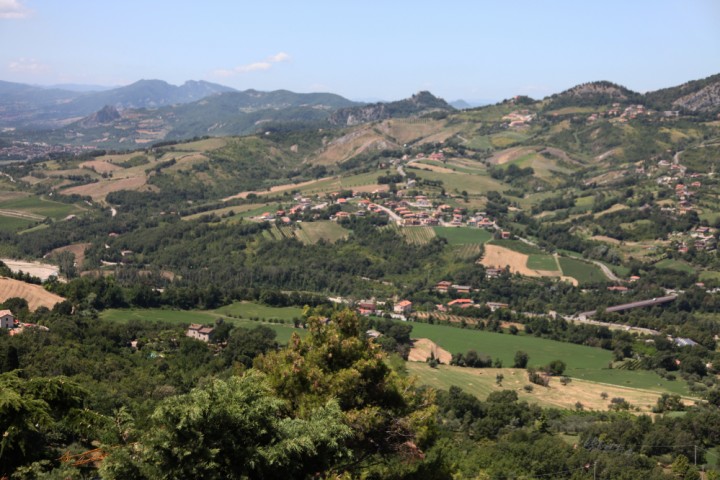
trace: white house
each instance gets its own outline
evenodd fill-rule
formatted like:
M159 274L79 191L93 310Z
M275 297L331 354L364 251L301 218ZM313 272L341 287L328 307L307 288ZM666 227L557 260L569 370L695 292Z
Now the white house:
M13 315L10 310L0 310L0 328L14 328L15 324L15 320Z
M198 324L191 324L186 333L186 336L200 340L204 342L210 342L210 336L213 331L213 327L208 327Z

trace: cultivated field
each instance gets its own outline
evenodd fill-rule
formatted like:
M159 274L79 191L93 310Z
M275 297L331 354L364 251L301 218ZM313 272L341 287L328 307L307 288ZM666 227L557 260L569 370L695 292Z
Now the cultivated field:
M607 282L607 278L597 266L580 260L564 257L559 257L558 259L564 275L576 279L581 284Z
M555 259L552 255L544 254L533 254L528 256L527 267L534 270L556 271L559 268Z
M408 360L411 362L424 362L430 358L434 358L445 364L449 364L452 358L452 354L446 350L440 347L429 339L421 338L419 339L413 339L412 343L413 345L408 355Z
M104 201L106 197L109 193L125 190L141 190L146 189L147 176L132 177L116 179L109 179L93 183L67 188L61 192L66 195L77 194L83 196L89 196L95 201Z
M432 227L405 227L396 229L405 238L408 243L423 245L428 243L437 235Z
M41 286L27 283L4 277L0 277L0 302L3 302L9 298L17 297L26 299L31 312L42 306L52 309L55 304L62 302L65 299L47 291Z
M314 244L322 240L331 243L347 238L350 232L335 222L333 221L319 221L315 222L306 222L298 224L294 235L301 241L306 244Z
M490 268L503 268L508 265L510 272L532 277L539 277L543 276L552 277L561 277L561 272L557 270L544 270L532 269L528 267L528 263L529 255L521 253L490 243L485 245L485 253L480 264Z
M471 195L482 195L490 191L503 191L507 189L508 185L498 181L489 176L481 175L475 175L455 172L451 173L442 173L412 168L410 169L420 178L435 181L442 181L448 191L451 187L453 191L459 192L464 191Z
M80 213L83 209L75 205L53 201L43 196L35 196L27 194L18 194L0 201L0 215L6 217L12 217L25 219L31 221L41 221L48 217L54 220L60 220L66 218L68 215Z
M450 245L484 244L492 239L492 233L484 229L461 227L441 227L432 227L436 236L446 238Z
M464 353L472 349L493 359L500 359L504 366L512 366L515 352L521 350L529 354L529 366L541 367L554 360L561 359L568 365L565 374L573 378L629 388L637 388L657 392L669 392L688 396L687 384L682 381L672 381L661 378L653 371L608 369L612 361L612 353L607 350L545 339L521 334L517 335L503 334L468 328L461 328L444 325L434 325L423 323L413 323L412 337L429 339L452 353Z
M611 385L573 378L571 382L564 386L556 378L551 380L548 387L533 385L533 392L527 392L523 387L529 384L526 371L519 369L482 369L466 368L441 365L435 370L425 363L407 362L407 367L410 373L418 378L420 383L441 389L447 389L451 386L457 386L481 399L485 398L493 391L512 390L517 392L519 398L542 406L574 410L578 401L582 404L584 410L607 411L611 398L623 398L642 413L650 413L660 396L659 392L642 389ZM504 375L500 386L496 383L496 378L498 374ZM684 403L691 405L695 399L685 398ZM607 394L607 400L600 397L603 392Z

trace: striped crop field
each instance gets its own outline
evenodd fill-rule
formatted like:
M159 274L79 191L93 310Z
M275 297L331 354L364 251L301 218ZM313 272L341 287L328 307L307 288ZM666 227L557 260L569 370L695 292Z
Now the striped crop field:
M399 229L399 233L404 237L408 243L415 244L423 245L429 243L436 235L434 230L430 227L405 227Z

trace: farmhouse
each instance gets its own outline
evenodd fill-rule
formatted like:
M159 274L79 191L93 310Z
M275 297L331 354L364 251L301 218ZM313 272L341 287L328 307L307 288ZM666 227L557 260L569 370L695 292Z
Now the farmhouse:
M474 305L474 301L471 299L466 298L462 298L460 299L453 300L449 302L448 302L447 306L452 307L467 308Z
M0 328L4 328L7 329L15 327L15 320L13 315L10 310L0 310Z
M486 302L486 306L493 312L494 312L499 309L509 308L509 305L505 303L493 302Z
M394 305L393 311L397 314L403 314L410 313L412 310L412 302L411 302L407 300L403 300Z
M186 336L200 340L204 342L210 342L210 337L214 329L211 327L207 327L200 324L191 324L186 332Z

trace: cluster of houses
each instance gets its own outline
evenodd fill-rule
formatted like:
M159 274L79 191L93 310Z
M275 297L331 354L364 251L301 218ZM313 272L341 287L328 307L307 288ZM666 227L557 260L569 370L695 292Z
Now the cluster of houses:
M491 229L497 229L495 221L482 212L469 216L463 209L455 208L450 205L442 204L433 209L432 203L425 195L416 195L413 200L389 201L383 205L392 210L400 219L400 226L434 226L444 224L452 226L462 226Z
M386 313L385 307L387 302L378 301L374 299L362 300L356 304L356 311L361 315L367 316L374 315L380 316ZM396 302L393 306L392 312L390 316L397 319L406 320L408 315L413 312L413 303L407 299Z
M677 243L677 251L680 253L687 253L691 246L700 251L714 251L717 247L718 240L716 236L717 232L717 229L704 226L698 226L689 233L689 238L684 238Z
M587 123L590 124L601 118L611 118L620 123L626 123L631 120L641 117L659 116L663 118L675 118L680 116L680 111L668 111L658 112L654 110L648 109L643 105L635 104L622 108L621 103L613 103L611 108L605 112L594 113L587 117Z

